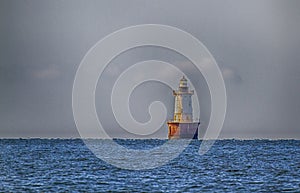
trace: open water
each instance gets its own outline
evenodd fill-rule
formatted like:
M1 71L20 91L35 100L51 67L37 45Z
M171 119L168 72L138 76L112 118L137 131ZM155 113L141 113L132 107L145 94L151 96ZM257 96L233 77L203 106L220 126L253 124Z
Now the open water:
M109 191L116 192L254 192L300 192L300 140L218 140L204 156L197 153L201 141L193 141L189 147L178 157L167 164L158 168L148 170L134 171L117 168L97 158L85 145L81 139L0 139L0 192L105 192ZM139 149L152 147L163 144L167 140L156 140L115 140L120 144L129 148L133 147Z

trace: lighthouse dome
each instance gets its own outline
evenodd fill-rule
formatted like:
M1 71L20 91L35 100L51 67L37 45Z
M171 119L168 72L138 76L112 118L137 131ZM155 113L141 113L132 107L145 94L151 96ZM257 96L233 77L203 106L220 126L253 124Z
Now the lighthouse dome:
M184 75L180 81L179 86L179 87L183 88L181 87L187 87L187 79L185 77Z

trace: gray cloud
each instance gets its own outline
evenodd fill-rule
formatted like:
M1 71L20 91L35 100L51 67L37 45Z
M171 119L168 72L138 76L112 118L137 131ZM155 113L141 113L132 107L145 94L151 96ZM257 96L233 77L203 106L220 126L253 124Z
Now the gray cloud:
M61 71L58 67L58 65L50 65L43 69L39 70L37 70L33 71L33 76L37 78L38 79L54 79L61 75L62 72Z
M298 121L300 114L300 101L299 82L300 72L299 57L300 41L299 13L300 2L296 0L285 1L281 0L217 1L212 0L196 1L108 1L46 1L30 0L26 1L2 0L0 6L0 137L79 137L73 120L71 102L72 86L77 67L88 49L106 35L118 29L132 25L147 23L158 23L174 26L189 32L203 42L214 56L224 75L228 98L228 110L221 137L254 138L300 138L300 132ZM160 59L178 66L189 63L185 58L163 49L148 48L125 53L122 57L113 61L100 80L97 89L97 110L100 118L109 120L106 127L110 129L111 134L119 137L127 135L116 124L107 105L111 86L118 75L131 64L148 59ZM165 101L167 108L172 109L172 98L169 87L155 83L149 83L136 89L132 96L137 103L132 105L133 114L141 121L147 120L147 112L142 110L154 99ZM204 79L193 71L192 65L188 65L185 71L198 89L202 91L200 96L201 116L203 120L203 128L208 123L210 110L209 93ZM163 128L152 137L164 137L166 132ZM155 94L145 97L149 88L161 94Z

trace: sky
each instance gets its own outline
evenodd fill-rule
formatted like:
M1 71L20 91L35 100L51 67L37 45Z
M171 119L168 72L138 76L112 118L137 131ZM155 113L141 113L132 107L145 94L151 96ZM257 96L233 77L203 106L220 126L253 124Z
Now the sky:
M227 95L227 112L220 138L240 138L244 139L261 138L289 138L300 139L300 85L300 24L300 0L228 0L224 1L210 0L192 0L188 1L168 0L163 1L127 0L120 1L110 0L103 1L67 0L44 1L34 0L0 0L0 138L22 137L69 138L79 137L73 117L72 106L72 89L76 71L81 61L89 49L105 36L124 27L141 24L161 24L173 26L188 32L201 41L213 55L223 74ZM141 61L153 59L165 61L178 66L186 64L184 71L199 90L201 127L201 132L206 129L210 116L210 97L206 82L201 75L196 74L186 58L167 49L155 47L143 47L130 50L115 58L105 70L98 83L96 93L96 107L99 119L111 137L142 137L127 133L118 125L113 116L110 104L111 89L120 73L133 64ZM168 118L172 117L173 103L172 88L157 82L146 82L135 89L130 98L130 110L136 120L143 122L149 120L148 106L155 100L161 100L168 110ZM146 138L167 138L167 129L166 125ZM172 77L177 81L182 77Z

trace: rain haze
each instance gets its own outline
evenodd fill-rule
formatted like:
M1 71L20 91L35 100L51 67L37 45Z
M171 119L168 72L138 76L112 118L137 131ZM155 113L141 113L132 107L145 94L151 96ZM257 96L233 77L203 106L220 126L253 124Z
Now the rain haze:
M11 0L0 0L0 138L36 137L49 138L73 138L80 137L74 121L72 109L72 91L75 75L81 61L89 49L108 34L125 27L141 24L160 24L169 25L187 31L203 43L214 57L222 72L227 92L227 112L220 138L241 138L245 139L260 138L289 138L300 139L299 119L300 115L300 24L300 0L257 0L241 1L237 0L219 1L214 0L198 1L181 1L167 0L143 1L133 0L116 1L112 0L102 1L65 0L50 1L28 0L23 1ZM123 71L135 63L147 60L162 60L181 68L193 83L199 95L201 127L203 132L209 122L211 108L209 91L203 76L195 71L194 67L185 57L168 49L148 46L129 50L116 57L105 70L98 81L96 92L96 107L99 119L111 137L122 138L130 137L167 138L167 124L149 136L141 136L130 134L119 126L112 113L110 98L113 85ZM129 105L133 116L137 121L144 122L149 120L148 106L154 101L162 101L167 109L168 119L172 118L173 104L172 88L156 81L140 84L132 93ZM172 76L162 68L157 69L158 73L163 73L178 82L181 76ZM136 72L142 76L144 72Z

